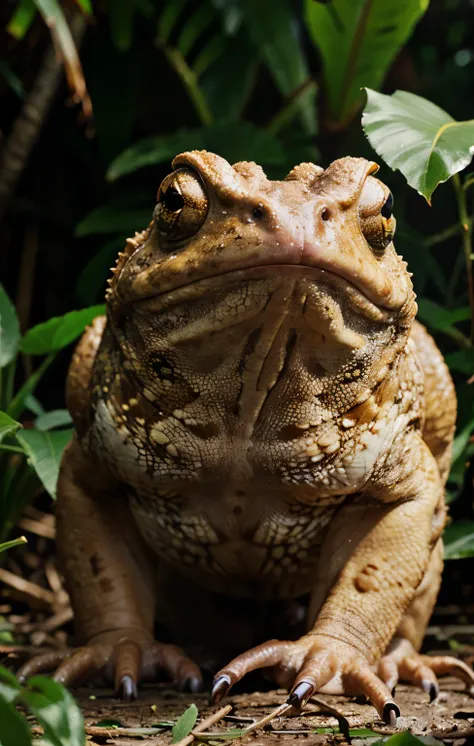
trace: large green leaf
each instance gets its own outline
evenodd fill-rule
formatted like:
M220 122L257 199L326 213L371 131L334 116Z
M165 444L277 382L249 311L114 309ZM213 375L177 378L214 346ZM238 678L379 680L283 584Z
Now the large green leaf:
M306 18L311 37L322 55L324 81L329 101L331 119L340 123L347 121L359 107L362 101L361 87L378 88L382 84L387 68L412 31L413 27L427 9L430 0L334 0L329 4L318 3L313 0L306 0Z
M35 470L43 485L51 497L55 498L60 463L63 451L72 436L73 430L71 429L49 431L45 432L34 429L25 429L16 434L16 438L23 448L30 464Z
M2 285L0 283L0 368L4 367L15 357L18 347L20 339L20 333L19 324L15 309Z
M257 49L261 51L262 56L283 97L291 96L311 78L305 55L303 44L298 33L298 21L288 0L257 0L245 0L240 4L244 10L246 23L251 37ZM302 98L299 105L301 122L306 132L312 134L316 133L315 99L315 88L310 88ZM230 0L230 5L235 4Z
M21 341L21 349L25 354L40 355L59 350L71 343L83 332L85 327L96 317L103 314L105 310L104 305L97 305L77 311L72 311L60 317L54 317L43 323L37 325L29 330Z
M177 133L149 138L145 139L123 152L110 166L107 177L111 181L145 166L156 165L165 161L169 161L181 152L194 149L205 149L217 153L233 163L242 160L255 160L264 165L277 165L285 162L285 152L279 140L267 131L249 122L222 121L208 127L192 130L183 130Z
M85 746L86 740L83 717L81 711L71 695L65 687L49 677L37 676L28 679L28 688L22 692L22 697L34 715L44 728L45 736L54 746Z
M367 90L368 99L362 118L363 128L372 146L392 169L401 171L408 183L429 201L433 192L438 185L463 169L471 162L474 151L474 120L457 122L445 111L426 99L404 91L397 91L390 96Z
M10 417L6 412L0 411L0 443L2 442L3 438L7 436L16 432L20 427L21 429L21 424Z
M444 533L445 559L460 559L474 556L474 522L468 521L457 521L447 526Z

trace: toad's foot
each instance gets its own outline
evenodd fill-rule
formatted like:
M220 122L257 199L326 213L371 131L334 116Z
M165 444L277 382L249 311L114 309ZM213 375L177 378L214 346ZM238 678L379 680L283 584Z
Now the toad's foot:
M392 692L400 679L422 688L430 697L431 702L439 695L439 688L437 676L450 675L463 681L471 694L474 694L474 672L467 664L450 656L431 656L418 654L408 639L400 638L395 638L391 644L385 656L379 661L378 674Z
M89 641L87 645L81 648L63 651L53 651L36 656L22 666L17 674L22 681L33 675L56 669L53 678L66 686L75 686L95 677L99 674L104 674L107 679L114 681L116 690L124 700L137 699L137 686L140 680L154 680L159 672L167 673L176 688L193 692L199 691L202 685L202 675L197 665L185 655L181 649L173 645L156 642L145 631L134 629L123 629L103 633Z
M293 642L273 640L252 649L236 658L215 676L213 691L213 698L215 702L219 701L238 680L251 671L263 668L270 669L275 679L280 686L292 688L287 702L298 708L303 707L315 691L334 694L365 695L371 702L385 722L393 726L401 712L393 700L390 689L386 685L375 673L373 667L362 653L351 645L323 634L311 633Z

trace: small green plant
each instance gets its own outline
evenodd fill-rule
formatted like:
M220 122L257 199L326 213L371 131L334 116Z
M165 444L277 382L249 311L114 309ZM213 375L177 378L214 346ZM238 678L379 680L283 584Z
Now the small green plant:
M0 746L33 746L34 736L24 715L17 709L18 705L28 709L43 729L44 736L41 740L41 746L84 746L86 740L83 717L79 708L72 696L64 686L48 677L36 676L29 679L25 685L21 684L13 673L0 665Z
M34 391L54 359L58 351L75 340L93 318L103 312L103 306L96 306L78 311L74 311L35 326L21 336L15 309L4 289L0 286L0 550L12 547L12 543L3 543L35 492L41 484L54 499L60 459L64 448L72 436L71 418L67 410L63 409L46 412L34 395ZM34 371L19 387L15 388L15 383L18 378L18 360L20 355L41 357L41 361Z

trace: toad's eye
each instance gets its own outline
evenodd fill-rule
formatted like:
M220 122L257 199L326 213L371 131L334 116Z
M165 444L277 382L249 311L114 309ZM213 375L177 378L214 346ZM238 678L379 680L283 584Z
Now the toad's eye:
M154 215L158 230L168 242L179 242L196 234L206 219L209 203L202 181L196 172L187 168L180 168L165 178L158 191L158 202Z
M362 190L359 203L359 221L362 232L368 244L377 255L381 255L392 241L395 231L396 222L392 214L394 199L392 194L382 182L372 176L368 176Z
M388 219L392 217L392 213L394 201L393 193L389 192L388 196L384 204L381 209L381 213L384 218Z

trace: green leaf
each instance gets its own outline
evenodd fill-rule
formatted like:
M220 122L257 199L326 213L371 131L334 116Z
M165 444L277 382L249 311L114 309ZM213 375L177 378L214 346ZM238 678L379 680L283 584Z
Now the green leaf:
M8 686L15 693L7 696L7 701L12 702L16 697L21 688L21 685L17 678L10 670L5 667L0 665L0 682Z
M195 704L191 704L178 719L172 730L172 743L176 743L188 735L194 727L198 716L198 710Z
M323 64L323 74L330 107L331 118L338 123L345 123L362 104L361 87L380 88L389 65L410 35L414 26L427 9L430 0L342 0L333 0L329 5L307 0L305 4L307 25L313 41L320 51Z
M110 165L106 175L108 181L113 181L126 174L133 172L142 167L159 164L163 162L170 161L178 154L184 151L205 148L201 129L180 130L168 135L156 136L144 139L122 152ZM114 222L114 229L117 233L119 229ZM107 223L112 226L112 219ZM150 218L150 213L148 213L147 222ZM76 235L85 235L83 232Z
M18 349L20 338L20 332L18 318L14 307L2 285L0 283L0 369L8 364L15 356Z
M43 727L46 738L50 740L54 746L84 746L86 741L83 717L79 708L71 695L65 687L50 678L39 676L35 676L28 680L28 689L22 691L22 698Z
M30 394L25 397L24 404L25 408L30 410L34 415L38 416L43 415L45 411L43 407L37 398L34 395Z
M466 349L460 350L446 354L445 357L445 361L452 372L455 371L471 377L474 373L474 348L468 348Z
M349 731L350 736L356 738L369 738L378 737L381 735L378 733L376 733L367 728L350 728Z
M474 153L474 120L457 122L446 112L428 100L404 91L397 91L389 96L367 89L368 100L362 118L362 125L371 145L393 170L400 170L407 182L430 202L431 196L437 186L468 166Z
M304 51L304 46L299 37L297 19L288 0L280 0L276 3L272 0L243 0L241 6L245 14L245 21L255 46L260 52L283 97L290 97L311 78ZM312 134L316 133L315 94L314 90L308 90L304 98L300 101L300 120L306 132Z
M129 50L131 46L133 38L134 22L135 9L133 0L115 0L109 6L109 23L111 38L117 50L121 52L125 52Z
M437 745L442 746L442 741L438 741L437 739L430 737L417 738L407 731L390 736L390 738L381 740L372 746L431 746Z
M14 418L18 418L22 412L25 406L25 402L33 393L45 372L53 360L56 354L52 353L45 358L34 372L29 377L15 395L11 402L8 404L7 411L10 416Z
M474 420L471 420L459 431L453 441L452 456L452 463L454 464L462 455L465 449L469 443L471 434L474 428Z
M11 418L6 412L0 411L0 444L3 440L3 438L16 432L20 428L22 427L20 423Z
M418 298L418 314L421 319L435 329L443 331L462 321L468 321L471 317L471 312L469 306L464 306L451 310L446 309L428 298Z
M36 14L36 7L32 0L20 0L15 9L15 11L6 28L6 29L16 40L21 40L29 28Z
M158 41L163 44L166 44L170 35L174 28L186 4L187 0L174 0L171 2L164 3L164 7L158 22Z
M24 88L21 80L19 77L6 62L0 61L0 73L3 77L10 87L20 99L24 97Z
M33 467L48 493L54 499L56 495L56 488L61 458L64 449L70 440L73 433L72 429L44 432L34 429L25 429L15 436L27 455L29 463Z
M39 415L36 420L35 425L36 429L44 432L52 429L66 426L72 424L72 419L68 409L58 409Z
M474 522L470 521L457 521L447 526L444 532L445 559L459 559L474 556Z
M195 149L205 149L217 153L232 163L242 160L254 160L264 165L277 165L285 163L285 154L283 146L275 136L249 122L240 122L223 121L198 130L183 130L177 133L145 139L123 152L111 165L106 177L112 181L119 177L143 167L157 164L170 160L180 152Z
M93 319L105 312L105 305L97 305L77 311L72 311L60 317L54 317L30 329L22 339L20 349L27 354L40 355L59 350L68 345L81 335L87 325L91 323Z
M119 252L122 251L126 241L126 235L121 235L106 243L87 264L79 276L76 286L76 293L79 300L85 304L91 304L104 297L106 286L106 279L109 273L111 266L113 266Z
M32 742L32 737L25 719L15 707L4 699L0 687L0 728L1 746L31 746Z
M146 210L140 209L124 209L120 206L111 204L97 208L88 215L76 226L75 234L78 238L93 234L114 233L120 233L131 235L137 230L141 231L148 225L151 219L151 209ZM112 164L111 168L124 154L122 153Z
M83 12L87 15L92 15L93 11L92 7L91 0L76 0L76 2Z
M286 160L285 150L276 136L250 122L239 122L221 121L207 128L203 132L205 149L219 154L231 163L235 163L243 160L256 161L264 167L269 166L276 166L285 164Z

